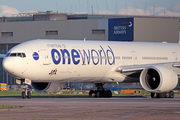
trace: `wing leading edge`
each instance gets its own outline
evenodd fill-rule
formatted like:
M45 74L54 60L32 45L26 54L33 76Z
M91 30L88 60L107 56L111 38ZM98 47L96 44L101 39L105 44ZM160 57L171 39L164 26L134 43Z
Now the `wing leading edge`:
M176 72L178 70L179 71L180 66L180 62L175 62L173 63L165 63L151 64L136 65L121 66L118 66L115 70L116 72L120 72L120 73L125 75L128 76L132 74L133 73L140 73L146 68L153 66L162 65L167 67L170 68ZM177 74L178 75L180 75L178 71Z

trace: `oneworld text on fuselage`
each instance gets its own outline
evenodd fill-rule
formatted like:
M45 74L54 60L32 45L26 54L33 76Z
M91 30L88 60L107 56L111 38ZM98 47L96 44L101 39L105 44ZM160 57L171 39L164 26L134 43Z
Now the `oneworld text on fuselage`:
M82 64L88 64L88 66L91 62L95 65L99 65L106 64L112 65L115 64L115 59L113 51L109 45L107 50L106 48L106 50L100 45L98 50L92 49L74 49L69 50L67 49L52 49L51 52L52 59L54 64L57 65L61 63L62 61L62 64L71 64L77 65L81 63L82 60ZM72 63L71 62L72 60Z

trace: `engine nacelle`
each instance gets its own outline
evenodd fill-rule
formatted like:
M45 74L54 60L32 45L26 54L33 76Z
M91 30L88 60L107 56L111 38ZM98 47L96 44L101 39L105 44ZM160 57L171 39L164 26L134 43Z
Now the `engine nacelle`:
M171 69L165 66L161 65L157 65L155 66L151 66L144 69L141 73L140 78L140 82L143 88L147 91L155 93L169 92L169 91L174 89L177 86L178 82L178 77L176 73Z
M59 90L64 87L65 83L66 82L62 82L56 81L54 82L32 82L31 85L34 90L38 92L42 92L46 93L55 92Z

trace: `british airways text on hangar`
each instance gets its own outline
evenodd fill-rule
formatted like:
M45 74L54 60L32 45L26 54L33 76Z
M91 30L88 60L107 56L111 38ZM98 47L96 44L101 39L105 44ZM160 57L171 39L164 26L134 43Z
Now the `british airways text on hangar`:
M134 39L133 30L134 32L134 19L132 18L117 18L115 19L109 19L108 22L108 40L111 41L133 41Z

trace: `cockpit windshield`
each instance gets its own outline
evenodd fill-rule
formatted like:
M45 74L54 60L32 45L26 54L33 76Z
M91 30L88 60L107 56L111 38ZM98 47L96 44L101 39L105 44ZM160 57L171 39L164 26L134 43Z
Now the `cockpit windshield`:
M6 57L22 57L22 58L26 57L25 53L8 53L7 52Z

